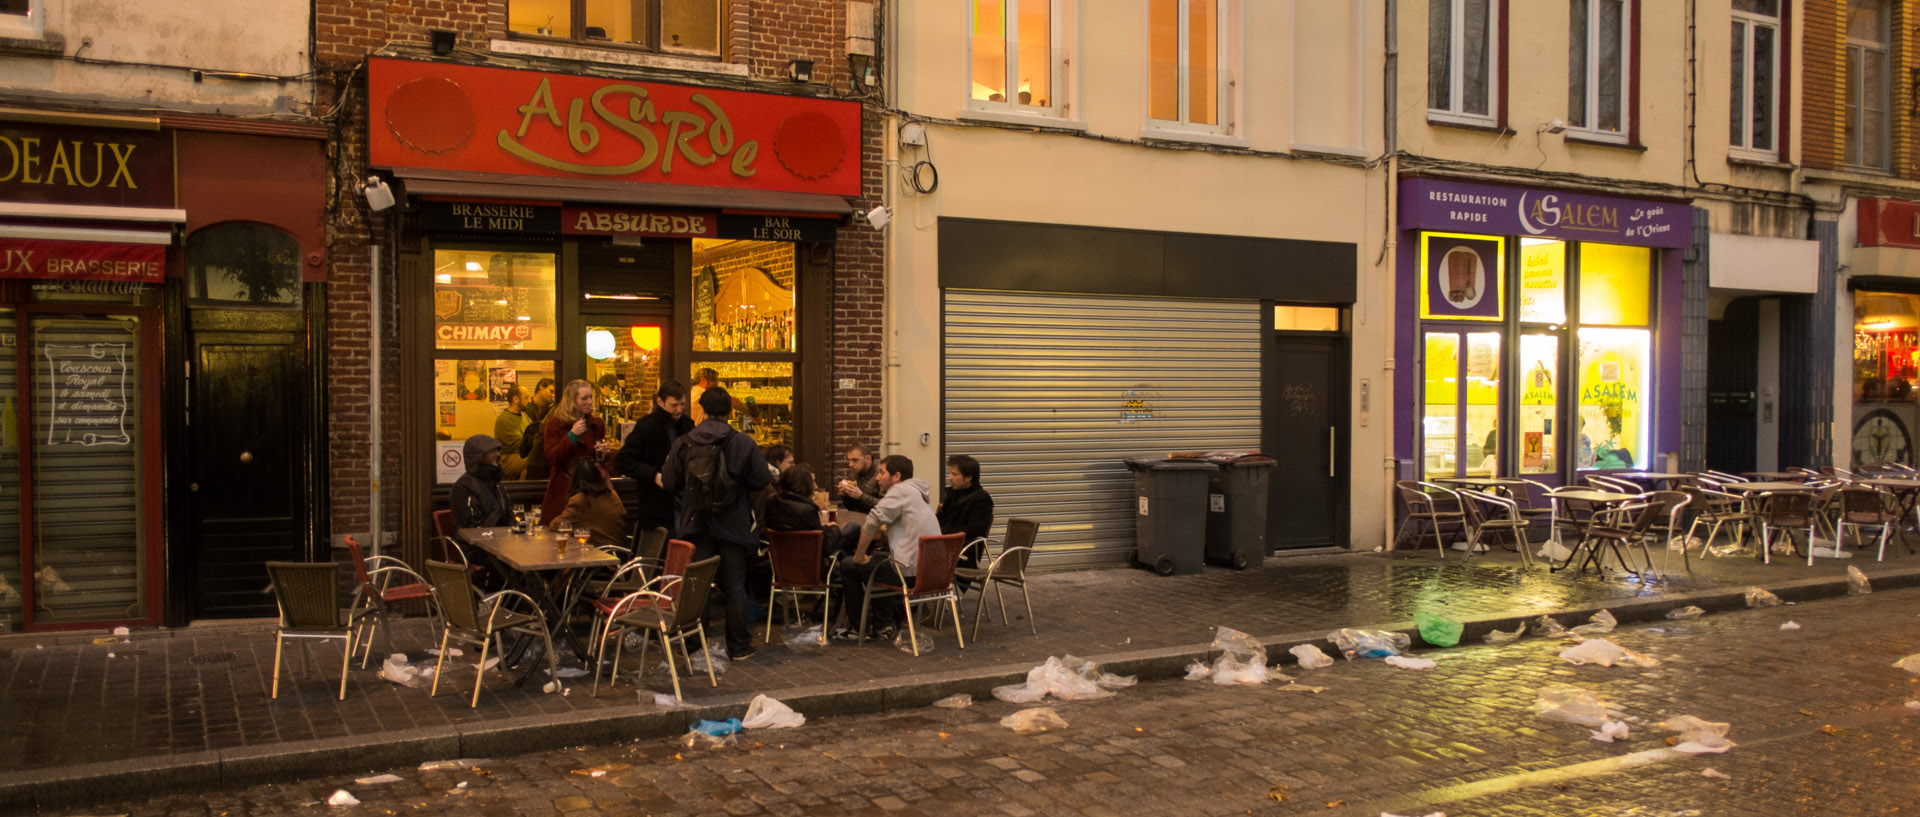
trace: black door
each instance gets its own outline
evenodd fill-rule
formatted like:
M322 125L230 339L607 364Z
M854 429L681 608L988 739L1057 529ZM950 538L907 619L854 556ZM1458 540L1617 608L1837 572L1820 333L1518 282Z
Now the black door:
M1336 334L1314 335L1288 334L1274 336L1265 398L1264 449L1279 462L1270 479L1268 542L1275 549L1343 545L1348 480L1345 472L1347 379L1343 338Z
M1757 383L1758 299L1744 296L1729 303L1721 320L1708 321L1707 421L1706 467L1735 474L1757 469L1757 429L1755 412Z
M303 469L296 455L307 397L299 367L301 313L295 312L199 310L192 310L190 389L187 432L192 518L193 586L190 595L194 618L274 616L277 605L267 591L265 561L306 559Z

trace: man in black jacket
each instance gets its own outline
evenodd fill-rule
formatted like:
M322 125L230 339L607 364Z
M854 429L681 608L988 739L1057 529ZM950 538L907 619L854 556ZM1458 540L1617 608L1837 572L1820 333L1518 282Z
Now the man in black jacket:
M942 534L964 533L964 544L987 536L993 521L994 509L993 498L979 485L979 464L975 458L961 453L948 458L946 480L948 491L936 514ZM979 548L969 548L960 564L969 567L978 567Z
M883 495L877 483L877 464L867 446L856 443L849 447L846 453L849 472L853 477L839 480L836 486L841 509L854 513L864 515L871 511Z
M727 653L731 661L742 661L754 656L749 619L746 580L748 564L758 545L751 504L754 496L772 482L772 474L758 445L747 435L735 432L727 421L733 410L731 397L725 389L715 385L703 391L699 403L706 416L690 433L676 439L661 469L662 488L680 497L679 536L696 544L696 560L720 556L718 587L725 595ZM722 462L735 487L725 509L714 511L690 487L695 481L689 477L689 451L699 445L720 446Z
M663 488L659 470L665 462L675 440L694 429L694 422L685 416L687 389L677 381L668 381L656 391L651 412L636 422L613 461L614 471L635 480L638 509L636 521L640 530L660 527L675 530L674 495Z
M495 527L512 525L514 520L509 499L500 482L503 474L501 464L501 444L496 438L485 434L476 434L468 438L462 447L466 473L455 482L450 491L450 508L457 527Z

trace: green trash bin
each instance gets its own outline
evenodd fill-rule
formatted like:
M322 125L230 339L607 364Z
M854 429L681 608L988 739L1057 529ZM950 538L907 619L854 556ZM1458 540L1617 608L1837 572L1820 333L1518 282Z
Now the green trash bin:
M1270 477L1277 461L1264 455L1236 452L1218 452L1204 456L1217 470L1210 475L1205 550L1206 559L1242 570L1263 560L1267 553L1267 518Z
M1136 502L1136 561L1163 575L1200 573L1204 567L1205 524L1208 480L1219 468L1200 459L1139 457L1124 460L1134 475Z

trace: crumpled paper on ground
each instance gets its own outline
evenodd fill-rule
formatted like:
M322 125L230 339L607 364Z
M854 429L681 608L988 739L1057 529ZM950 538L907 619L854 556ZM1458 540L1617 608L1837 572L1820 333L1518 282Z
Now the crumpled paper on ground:
M1035 707L1010 714L1001 720L1000 724L1020 734L1030 734L1065 728L1069 725L1054 709L1047 707Z
M1699 618L1704 615L1706 611L1697 606L1690 605L1669 610L1665 618L1675 620L1683 620Z
M1042 664L1030 669L1026 683L996 687L992 691L995 698L1011 703L1035 703L1050 695L1063 700L1086 700L1109 697L1114 694L1111 689L1131 686L1138 681L1132 677L1123 677L1101 672L1096 663L1070 655L1062 657L1050 657Z
M383 679L411 688L420 688L429 684L434 673L434 668L430 665L418 666L408 663L405 653L393 653L386 658L378 674Z
M938 708L955 709L960 709L972 706L973 700L970 694L961 693L935 701L931 705Z
M1311 670L1324 668L1332 666L1334 661L1315 645L1311 644L1301 644L1290 648L1289 652L1295 656L1299 665L1302 669Z
M1847 569L1849 590L1849 595L1857 595L1872 593L1870 580L1857 566L1849 565Z
M781 702L762 694L752 699L741 723L743 729L756 729L795 728L805 724L807 718Z
M1679 733L1674 750L1689 754L1722 753L1738 745L1725 738L1730 728L1730 723L1709 722L1691 715L1684 715L1661 722L1658 728Z
M1610 667L1618 663L1630 663L1644 667L1658 666L1659 661L1650 657L1618 646L1606 639L1594 638L1559 652L1559 658L1576 665L1593 664Z
M1783 601L1776 595L1764 589L1756 587L1752 587L1745 591L1745 600L1748 608L1763 608L1781 605Z
M1570 632L1577 635L1588 636L1610 633L1615 629L1618 623L1616 618L1607 610L1603 610L1589 618L1590 623L1572 628Z
M1609 720L1609 714L1603 702L1592 693L1582 688L1556 684L1539 690L1533 709L1539 719L1592 727L1597 727Z
M1801 629L1801 625L1796 622L1790 620L1780 625L1779 629L1783 631L1793 631Z
M347 791L341 788L328 798L327 802L329 806L342 808L360 805L360 801Z
M1628 738L1630 730L1628 726L1624 721L1616 720L1609 720L1602 723L1599 730L1591 732L1591 739L1605 743L1611 743L1617 740L1624 740Z
M1522 637L1527 631L1527 624L1523 621L1512 631L1492 630L1483 637L1483 641L1488 644L1501 644L1515 641Z
M1920 675L1920 654L1913 654L1893 663L1892 666L1906 671L1912 674Z
M1419 670L1431 669L1437 666L1437 662L1429 658L1421 658L1399 655L1387 656L1384 662L1388 665L1397 668Z

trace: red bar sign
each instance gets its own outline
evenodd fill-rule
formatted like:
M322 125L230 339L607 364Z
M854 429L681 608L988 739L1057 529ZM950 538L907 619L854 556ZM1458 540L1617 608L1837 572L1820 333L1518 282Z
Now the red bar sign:
M163 282L166 246L158 245L0 238L0 278L123 281L158 283Z

